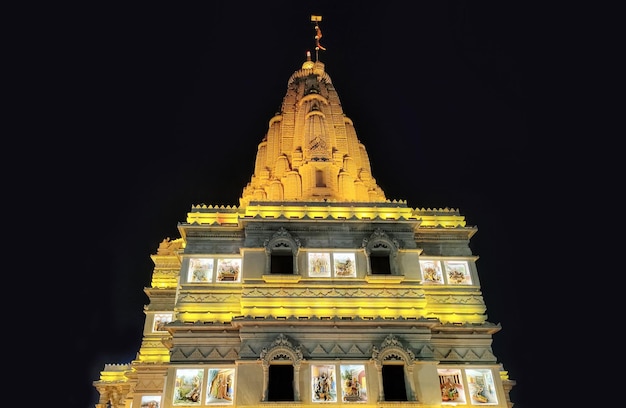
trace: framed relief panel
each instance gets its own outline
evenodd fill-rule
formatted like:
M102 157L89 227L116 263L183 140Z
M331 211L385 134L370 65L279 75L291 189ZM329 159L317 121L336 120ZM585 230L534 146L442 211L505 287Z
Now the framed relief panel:
M235 368L209 368L207 376L207 382L206 405L233 405L234 388L235 380Z
M207 283L212 282L213 271L214 267L214 259L210 258L192 258L189 260L188 277L188 283Z
M241 277L241 270L242 260L239 258L226 258L222 259L218 259L217 261L216 282L239 282Z
M204 376L204 369L177 369L176 374L175 385L173 393L173 405L178 406L199 406L201 403L202 388Z
M465 390L463 384L461 370L459 369L437 369L438 373L441 393L442 404L449 405L466 404L466 399Z
M356 277L356 257L355 253L323 252L310 252L308 255L308 273L309 277L336 277L340 278L349 277Z
M356 277L355 258L355 253L332 253L334 273L336 277Z
M337 392L336 388L337 382L336 368L335 365L311 365L312 387L312 402L337 402Z
M167 331L164 329L164 325L172 321L173 317L173 313L158 313L154 314L154 315L152 332L162 332Z
M446 273L446 277L449 284L462 284L471 285L472 283L469 267L467 261L445 261L444 266Z
M330 253L308 253L308 271L310 277L331 277L330 257Z
M341 376L340 381L342 401L347 402L367 402L367 383L365 373L365 366L361 364L355 365L341 365L340 370Z
M426 284L444 284L442 269L441 268L441 262L436 260L420 260L419 262L422 275L423 282Z
M141 408L160 408L161 404L161 396L142 396L141 399Z
M494 405L498 404L492 372L490 369L467 369L466 374L470 400L472 405Z

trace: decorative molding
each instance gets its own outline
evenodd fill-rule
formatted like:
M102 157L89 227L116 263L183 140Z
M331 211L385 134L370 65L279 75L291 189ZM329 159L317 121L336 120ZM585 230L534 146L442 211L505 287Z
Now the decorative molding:
M389 334L381 343L379 349L376 345L372 346L371 360L378 366L382 366L383 362L393 360L402 361L407 365L412 365L416 359L414 352L407 347L405 348L395 335Z
M262 277L263 281L267 283L296 283L303 279L301 275L278 274L263 274Z
M280 360L290 360L295 366L299 366L304 359L301 349L301 346L294 346L286 336L281 333L276 338L269 347L264 347L259 355L259 359L265 367L271 363L269 362Z
M405 288L392 289L388 288L336 288L332 287L308 288L297 287L291 288L264 288L257 287L249 289L243 289L241 293L242 298L266 297L267 298L283 297L296 298L305 298L309 297L316 298L322 297L327 298L331 297L346 298L408 298L425 299L425 293L423 289ZM404 276L380 275L386 277L391 280L398 278L404 279Z

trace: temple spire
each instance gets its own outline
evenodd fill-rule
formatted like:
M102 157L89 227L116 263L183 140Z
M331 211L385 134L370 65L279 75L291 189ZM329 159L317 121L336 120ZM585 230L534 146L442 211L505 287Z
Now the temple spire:
M315 43L316 59L316 63L319 59L319 49L324 51L327 49L321 45L320 42L321 37L322 39L322 34L321 30L319 26L319 22L322 20L322 16L312 15L311 16L311 20L314 24L315 34Z

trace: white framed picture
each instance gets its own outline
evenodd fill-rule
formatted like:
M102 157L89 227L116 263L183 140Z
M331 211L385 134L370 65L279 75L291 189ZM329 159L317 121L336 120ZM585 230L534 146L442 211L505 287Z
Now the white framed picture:
M223 258L217 260L216 281L219 282L240 282L242 261L241 258Z
M444 284L443 273L442 274L441 262L437 260L420 260L419 262L422 275L423 282L426 284Z
M444 264L446 275L446 277L448 284L459 285L471 285L472 283L471 275L467 261L445 261Z
M192 258L189 260L188 277L188 283L207 283L212 282L213 273L214 265L214 259L210 258Z

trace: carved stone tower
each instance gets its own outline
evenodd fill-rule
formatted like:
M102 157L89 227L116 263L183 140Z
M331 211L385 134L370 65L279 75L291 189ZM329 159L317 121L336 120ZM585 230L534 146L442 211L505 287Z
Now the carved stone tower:
M491 407L512 408L508 393L515 384L491 350L492 339L501 327L488 321L476 261L468 243L478 228L468 225L458 209L411 208L402 200L388 200L373 176L365 146L359 140L352 121L345 116L335 87L323 64L308 56L290 78L280 112L270 119L268 131L258 146L254 172L243 190L238 206L192 205L185 221L178 224L180 238L163 240L152 258L155 264L151 286L145 289L150 301L145 310L144 338L135 360L126 364L107 364L94 385L102 396L95 408L116 407L166 408L183 406L284 407L319 407L320 402L342 407L357 402L359 407L430 407L487 405ZM318 19L314 19L317 39L321 36Z

